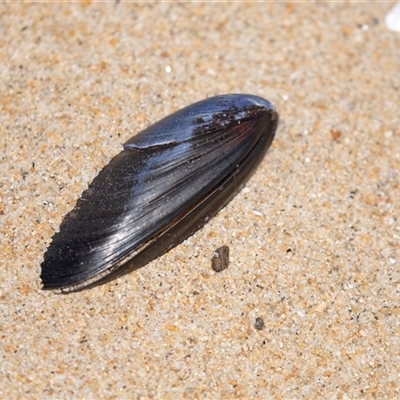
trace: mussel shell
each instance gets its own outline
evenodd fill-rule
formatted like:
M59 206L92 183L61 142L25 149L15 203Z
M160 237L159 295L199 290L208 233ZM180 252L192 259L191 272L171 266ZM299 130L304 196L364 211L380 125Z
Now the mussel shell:
M125 143L123 151L112 159L100 172L77 202L76 206L64 219L44 257L41 276L44 289L61 289L65 291L77 291L106 282L141 267L181 242L196 231L229 202L256 167L271 144L277 127L278 115L273 105L266 100L252 95L231 94L218 96L201 101L176 112L141 132Z

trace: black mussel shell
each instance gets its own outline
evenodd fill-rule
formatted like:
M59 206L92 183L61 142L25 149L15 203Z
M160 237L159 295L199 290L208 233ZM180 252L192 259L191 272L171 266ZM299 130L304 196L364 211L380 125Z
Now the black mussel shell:
M80 290L106 282L145 265L181 242L201 227L214 215L229 202L257 166L272 142L278 124L278 115L271 103L257 96L238 94L231 94L213 97L196 103L176 112L141 132L125 143L123 151L112 159L100 172L77 202L76 206L64 219L44 257L41 275L44 289L61 289L68 292Z

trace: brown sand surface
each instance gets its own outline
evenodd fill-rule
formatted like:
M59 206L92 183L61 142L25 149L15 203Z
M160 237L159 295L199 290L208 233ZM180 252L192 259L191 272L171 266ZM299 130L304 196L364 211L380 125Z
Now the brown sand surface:
M0 248L0 397L4 399L181 399L234 399L399 398L400 366L400 60L400 35L387 30L383 22L392 3L303 3L89 3L4 3L0 5ZM232 202L191 238L143 268L110 283L78 293L63 295L41 290L40 267L46 249L64 217L100 169L122 148L121 144L147 126L178 109L206 97L226 93L252 93L269 99L278 109L281 119L275 141L255 174ZM230 246L230 266L219 274L210 268L214 250L223 245Z

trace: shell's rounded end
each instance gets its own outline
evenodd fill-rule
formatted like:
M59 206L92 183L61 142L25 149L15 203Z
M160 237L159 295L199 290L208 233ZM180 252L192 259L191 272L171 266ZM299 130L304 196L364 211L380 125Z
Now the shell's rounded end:
M156 147L172 145L189 141L193 138L193 134L200 131L205 131L210 128L214 130L228 127L230 123L234 124L239 120L257 109L261 113L265 111L271 113L275 112L275 106L267 100L259 96L248 94L224 94L205 99L188 106L163 119L140 132L124 143L124 149L148 149L152 147Z

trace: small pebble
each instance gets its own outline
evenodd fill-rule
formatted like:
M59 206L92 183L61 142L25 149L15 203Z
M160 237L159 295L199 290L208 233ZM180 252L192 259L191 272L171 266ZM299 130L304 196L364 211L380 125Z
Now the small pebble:
M227 268L229 264L229 247L224 245L220 247L216 250L212 259L212 267L215 272L220 272Z
M264 321L261 317L257 317L255 321L255 324L254 325L257 330L261 330L263 329L265 325Z

